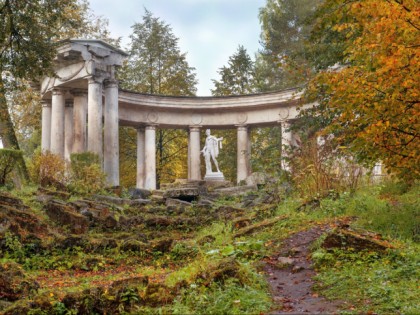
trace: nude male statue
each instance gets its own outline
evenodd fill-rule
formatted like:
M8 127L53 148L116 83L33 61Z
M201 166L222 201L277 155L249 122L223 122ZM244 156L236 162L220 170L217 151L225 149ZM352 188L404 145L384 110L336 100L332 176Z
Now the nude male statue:
M201 151L205 159L206 165L206 174L208 174L212 173L212 169L211 160L212 160L216 167L218 173L220 171L217 160L215 159L218 157L219 151L219 142L220 144L220 148L222 148L222 143L223 137L219 138L215 138L217 137L211 135L210 129L207 129L206 132L207 137L206 139L204 148Z

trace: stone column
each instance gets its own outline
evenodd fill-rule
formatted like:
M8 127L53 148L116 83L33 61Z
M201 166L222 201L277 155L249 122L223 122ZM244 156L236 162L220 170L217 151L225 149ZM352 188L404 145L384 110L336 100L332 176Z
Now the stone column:
M191 144L190 135L190 131L189 128L187 132L188 134L188 144L187 161L187 168L188 172L187 177L189 180L191 177Z
M150 125L145 128L145 184L145 188L151 190L156 190L156 147L155 143L156 139L156 126Z
M51 101L47 100L43 100L42 103L42 135L41 146L42 152L49 151L50 151L51 147Z
M87 91L77 90L79 91L73 91L74 100L73 107L73 129L74 135L73 152L77 153L86 152L86 134L87 136L86 129L87 128L86 121L87 112L88 96Z
M189 176L188 180L201 180L200 167L200 128L198 127L190 127L189 132L189 153L188 151L189 156L188 158L190 162L189 165L189 173L188 171Z
M52 92L52 97L51 120L51 152L64 158L64 135L65 113L65 101L64 90L54 88Z
M73 100L66 100L65 107L65 142L64 153L64 157L66 161L70 161L70 156L73 151L74 136L73 115Z
M249 156L248 149L249 149L248 128L245 126L238 126L237 129L237 183L241 182L241 181L246 179L248 175L248 160Z
M107 183L112 186L119 186L119 126L118 103L118 84L116 80L108 80L104 83L105 89L104 123L104 171L107 176Z
M282 169L286 171L290 171L290 168L288 160L288 152L287 152L291 147L293 143L293 136L292 131L288 130L290 127L290 123L287 121L282 121L281 124L281 133L282 139L281 144L282 142L281 155L281 161Z
M103 109L102 106L102 81L95 77L91 77L88 82L88 136L87 147L88 151L98 154L100 162L102 161L103 153L102 118Z
M141 127L137 129L137 174L136 179L137 177L136 186L138 188L145 188L145 128Z
M251 157L251 151L252 147L251 138L252 140L251 133L251 129L249 126L247 132L248 133L247 137L248 145L247 143L248 152L246 162L247 160L247 169L248 173L247 176L249 176L252 174Z

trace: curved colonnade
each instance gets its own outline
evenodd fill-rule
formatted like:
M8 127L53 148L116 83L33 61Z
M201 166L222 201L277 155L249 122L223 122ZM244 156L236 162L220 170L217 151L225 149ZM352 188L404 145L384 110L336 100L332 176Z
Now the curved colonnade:
M43 100L42 125L42 148L69 159L71 153L89 151L97 153L103 160L103 167L110 185L119 185L119 155L118 134L119 126L129 126L137 129L137 188L156 189L155 138L156 128L187 129L189 134L188 151L188 180L200 180L200 132L206 128L219 129L237 129L237 182L245 179L250 173L250 129L254 127L272 126L281 124L283 144L291 144L294 138L290 132L285 132L288 124L296 118L301 94L295 89L278 92L240 96L218 97L183 97L148 95L118 89L118 83L114 75L116 67L120 66L127 54L99 40L66 40L60 46L56 60L55 77L44 78L40 87Z

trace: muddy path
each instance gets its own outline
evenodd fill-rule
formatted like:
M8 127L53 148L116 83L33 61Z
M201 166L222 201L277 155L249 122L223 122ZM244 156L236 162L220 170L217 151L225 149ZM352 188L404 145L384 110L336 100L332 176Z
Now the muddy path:
M335 314L339 312L339 308L342 303L338 301L329 301L322 297L317 295L312 289L314 282L312 279L316 274L311 265L310 254L310 247L312 243L322 235L327 227L325 226L317 226L310 229L293 234L283 242L282 251L265 260L265 265L264 267L274 301L279 305L268 314Z

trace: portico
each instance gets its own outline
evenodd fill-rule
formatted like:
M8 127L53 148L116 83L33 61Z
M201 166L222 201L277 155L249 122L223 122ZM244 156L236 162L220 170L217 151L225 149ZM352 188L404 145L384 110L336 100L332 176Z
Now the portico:
M41 89L43 101L42 122L42 150L48 150L67 159L71 153L89 151L97 153L103 163L103 167L109 185L119 185L119 161L118 126L129 126L137 129L137 188L156 189L156 170L155 141L157 128L188 129L188 180L199 180L203 177L200 172L200 134L207 129L237 129L237 182L243 181L251 173L250 164L250 132L252 128L259 127L290 124L297 116L297 106L301 104L301 93L294 89L271 93L223 97L182 97L149 95L119 89L115 76L115 68L121 65L126 53L101 41L93 40L70 40L63 42L58 51L56 67L56 77L43 79ZM289 144L293 136L289 133L283 132L284 144Z

